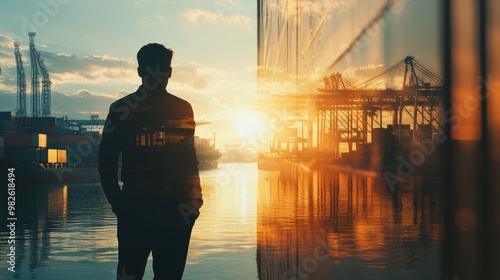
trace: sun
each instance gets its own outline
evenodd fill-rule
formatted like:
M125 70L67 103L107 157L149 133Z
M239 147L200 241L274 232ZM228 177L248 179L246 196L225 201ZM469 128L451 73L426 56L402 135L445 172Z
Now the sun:
M265 123L263 119L257 113L249 112L240 112L235 119L235 123L238 128L240 136L245 138L254 137L258 135L261 130L265 128Z

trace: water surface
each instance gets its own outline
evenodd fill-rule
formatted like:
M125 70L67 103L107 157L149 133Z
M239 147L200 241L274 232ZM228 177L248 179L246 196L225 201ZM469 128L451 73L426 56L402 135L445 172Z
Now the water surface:
M258 171L256 163L237 164L220 164L220 169L200 172L205 204L193 231L184 279L425 279L436 279L439 272L440 245L442 238L442 215L439 191L439 180L429 176L415 176L408 179L392 192L381 176L324 171L307 172L297 167L291 167L280 172ZM61 185L18 186L17 192L16 273L7 272L7 262L0 262L0 279L115 279L117 255L116 221L98 183ZM0 234L0 253L3 257L8 253L6 228L2 228ZM152 279L151 261L149 261L144 279ZM2 209L2 220L6 221L6 212Z

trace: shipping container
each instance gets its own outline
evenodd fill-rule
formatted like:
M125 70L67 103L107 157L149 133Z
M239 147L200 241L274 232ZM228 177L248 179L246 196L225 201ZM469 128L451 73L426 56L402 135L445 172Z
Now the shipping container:
M40 149L39 151L38 149L39 157L39 162L44 163L58 163L58 150L56 149Z
M370 149L370 154L374 157L379 158L377 157L389 158L394 157L397 140L393 135L393 126L388 124L387 129L381 128L374 128L372 134L372 145Z
M11 122L14 120L15 116L15 112L7 111L2 111L4 112L0 112L0 122L4 121Z
M16 123L20 126L56 126L56 118L54 117L17 117L16 119Z
M5 159L14 161L19 162L26 163L37 162L38 160L37 155L37 151L35 148L29 147L5 147L4 149L4 153Z
M5 133L4 136L5 146L9 148L12 147L32 147L32 135L27 133Z
M43 134L20 133L4 133L4 141L5 147L15 147L20 148L24 147L43 148L47 147L47 135Z
M419 142L423 140L432 140L433 127L432 126L427 124L425 125L424 126L423 124L418 126L418 130L416 136L416 137Z
M67 151L63 149L58 149L57 152L57 162L60 163L66 163L67 161Z
M92 145L95 141L93 135L75 134L77 135L59 135L57 143L59 144L63 144L74 145L91 143Z
M33 142L33 146L40 148L46 148L47 146L47 136L46 134L42 134L38 133L40 134L34 134L32 135L33 139L32 144Z
M57 163L58 161L58 150L56 149L46 149L48 152L48 163Z
M5 121L0 121L0 131L15 132L17 132L17 126L15 122Z
M53 135L58 133L58 128L55 126L35 126L31 127L31 132L34 133L40 133L49 135Z
M81 145L59 145L58 147L62 149L67 149L67 163L94 163L98 162L98 153L99 147L88 143Z
M31 126L56 126L56 118L54 117L36 117L31 119Z
M29 117L17 117L16 116L15 121L18 126L31 126L31 118Z
M399 130L400 126L398 125L389 125L387 126L389 130L392 130L392 135L396 140L398 143L400 138L401 141L400 146L410 146L412 142L412 132L410 128L410 125L402 124L401 127L401 134L400 136Z
M49 147L53 147L59 143L59 135L55 134L47 134L47 146Z
M372 144L370 143L362 144L364 143L357 143L356 146L356 150L357 156L362 157L369 157L371 154L372 149L371 151Z
M3 160L4 156L4 138L2 137L0 137L0 158L2 158Z
M372 135L372 143L377 143L375 144L381 143L385 143L388 135L388 130L383 128L373 128Z

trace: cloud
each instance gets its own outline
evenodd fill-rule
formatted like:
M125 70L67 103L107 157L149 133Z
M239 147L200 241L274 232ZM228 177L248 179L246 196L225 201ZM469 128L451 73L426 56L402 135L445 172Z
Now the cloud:
M353 2L352 0L301 0L303 1L298 1L299 5L298 9L301 16L322 15L330 14L334 11L341 11L346 9L351 6L352 6ZM266 9L280 13L284 16L293 17L295 16L295 8L290 10L290 6L283 2L277 3L271 3L267 4Z
M68 94L56 91L52 93L52 110L55 116L68 116L74 119L89 119L90 115L94 114L98 114L101 118L105 118L110 105L115 99L101 94L96 94L84 89L80 89L74 94Z
M79 71L89 71L94 70L97 68L130 68L135 69L135 63L128 60L118 58L107 55L78 56L70 54L46 52L42 50L41 55L44 60L47 67L52 66L51 72L55 73Z
M134 63L128 60L114 57L107 55L100 56L96 55L90 56L80 56L61 53L55 53L43 51L41 55L49 72L55 84L63 84L74 83L78 84L85 83L99 83L120 82L129 83L138 81Z
M12 54L5 51L0 51L0 58L11 58L12 56Z
M117 98L105 96L104 94L93 93L85 89L81 89L77 93L73 94L64 93L57 91L52 91L52 102L51 106L54 116L58 117L67 116L74 119L89 119L91 114L98 114L101 118L105 118L107 114L110 104ZM15 111L16 103L16 93L6 91L2 88L0 91L0 111ZM30 100L28 95L27 101L27 105L29 108Z
M52 110L55 116L61 117L66 115L74 119L88 119L91 114L99 114L102 118L106 117L109 106L113 101L126 95L135 90L140 83L140 79L136 72L136 62L131 59L127 59L105 55L79 55L54 52L42 47L41 55L48 70L52 81ZM249 108L255 101L255 68L250 69L242 68L241 72L227 71L192 61L185 63L173 65L173 75L168 87L168 91L188 101L192 104L197 119L213 119L218 115L222 120L237 108ZM0 34L0 41L5 43L0 46L0 60L2 71L0 78L0 110L15 110L16 102L16 66L13 48L13 40ZM25 69L27 85L28 103L31 90L31 84L29 48L21 48Z
M218 13L205 10L201 9L186 9L181 13L182 18L188 22L194 23L203 22L213 24L217 24L242 26L246 27L250 25L251 19L248 17L240 15L226 15L222 13Z
M3 48L13 49L14 48L13 43L14 43L14 39L4 34L0 34L0 47Z
M14 45L14 40L7 36L2 34L0 34L0 65L1 66L3 71L7 66L15 66L14 48L13 43Z
M318 1L314 1L308 0L310 1L301 1L299 7L301 14L305 15L316 14L322 14L329 13L335 10L342 10L347 8L351 6L353 1L351 0L339 0L335 1L329 0Z
M194 62L190 62L182 65L173 65L173 71L172 78L169 84L168 91L192 103L196 118L212 118L218 114L228 116L237 108L245 108L253 106L256 100L255 69L246 69L241 73L236 73L225 71Z
M0 66L1 70L0 79L0 89L7 90L13 93L16 89L17 82L16 79L16 66L15 57L12 49L7 50L2 44L2 40L7 37L3 37L0 33L0 48L2 48L5 50L0 50Z
M213 1L221 4L231 5L233 6L235 5L235 1L233 0L217 0Z
M171 80L177 86L189 87L198 91L202 91L206 89L212 83L216 81L220 78L220 72L213 68L205 66L201 64L193 62L189 62L181 65L173 65L173 76Z
M365 86L361 84L369 79L374 77L383 72L388 66L381 64L369 64L364 66L354 67L350 67L343 71L342 74L343 78L346 79L353 84L362 88ZM394 88L401 89L403 80L403 74L388 78L381 78L374 81L370 83L370 88L374 88L373 87L381 89L390 88Z

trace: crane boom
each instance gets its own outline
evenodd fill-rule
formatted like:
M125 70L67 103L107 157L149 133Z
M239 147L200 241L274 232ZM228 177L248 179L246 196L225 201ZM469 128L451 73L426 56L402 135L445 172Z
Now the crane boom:
M51 82L49 74L44 64L44 60L41 57L40 52L37 52L37 58L40 69L42 76L42 84L41 115L44 117L48 117L52 115L51 108Z
M27 116L26 99L26 81L25 72L22 59L22 56L19 49L20 43L15 42L14 45L15 49L15 53L17 72L17 97L16 116L25 117Z
M36 34L35 32L29 32L30 51L31 75L31 81L32 79L31 86L31 117L40 117L41 114L40 109L40 95L39 86L40 82L39 79L38 64L37 53L34 38Z

